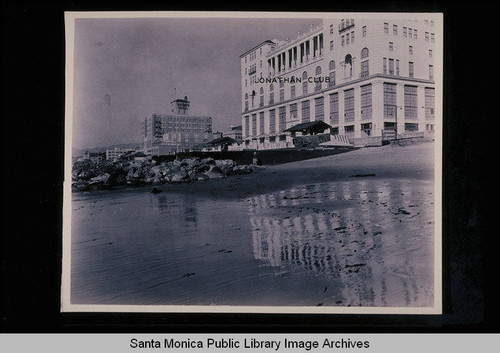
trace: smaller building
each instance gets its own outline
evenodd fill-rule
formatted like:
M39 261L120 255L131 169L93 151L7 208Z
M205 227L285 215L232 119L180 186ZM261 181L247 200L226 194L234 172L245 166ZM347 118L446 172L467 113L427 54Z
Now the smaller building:
M144 153L154 155L166 155L181 151L188 151L199 145L206 143L220 136L215 136L212 130L212 117L208 116L193 116L188 114L190 103L187 97L183 99L177 99L171 102L171 114L152 114L146 117L141 125L141 132L144 138L144 145L143 149Z
M141 151L130 151L132 152L127 152L123 154L119 157L120 160L135 161L140 161L145 160L149 158L150 157Z
M83 159L86 160L90 160L95 163L97 163L103 160L104 158L104 153L94 152L85 151L85 153L83 155Z
M134 152L135 152L135 149L129 149L119 148L115 147L114 149L106 150L106 160L118 160L120 157L121 156L127 153Z
M233 139L239 144L241 144L242 140L242 125L231 125L229 130L224 133L224 135Z

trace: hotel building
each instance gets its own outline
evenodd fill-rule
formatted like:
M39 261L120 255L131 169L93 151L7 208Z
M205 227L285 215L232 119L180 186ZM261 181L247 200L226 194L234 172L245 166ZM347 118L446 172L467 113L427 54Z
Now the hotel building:
M144 140L144 153L155 155L164 155L179 151L187 150L210 141L220 136L212 133L212 118L208 116L192 116L188 115L190 103L187 97L183 99L177 99L171 102L172 108L172 114L152 114L144 119L141 124L141 129Z
M431 14L429 19L351 19L323 19L322 24L303 33L291 40L281 41L266 40L241 55L242 119L242 131L245 148L263 149L292 147L292 137L285 130L300 123L318 120L324 121L331 126L330 132L334 135L345 135L352 141L374 137L391 137L434 130L435 120L435 94L434 69L436 33L436 27Z

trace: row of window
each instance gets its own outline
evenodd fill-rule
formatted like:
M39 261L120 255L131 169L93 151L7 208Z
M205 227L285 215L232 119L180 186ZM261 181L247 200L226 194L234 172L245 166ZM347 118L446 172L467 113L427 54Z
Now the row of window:
M286 122L298 119L298 103L293 103L289 105L289 116L287 121L286 106L278 107L278 131L276 131L276 109L269 109L269 129L268 133L273 134L277 132L282 133L286 128ZM396 119L398 116L398 110L403 108L397 106L397 85L392 83L384 83L383 88L383 116L387 119ZM404 119L418 119L418 86L404 85ZM361 120L370 120L372 117L372 85L368 84L360 87L361 109ZM244 117L245 137L252 136L257 136L257 116L259 116L259 130L261 135L264 131L265 123L264 112L251 114L251 121L248 115ZM344 90L344 123L355 122L354 96L354 88ZM337 126L340 122L339 111L339 93L336 92L328 95L330 108L329 112L330 116L330 123ZM426 87L424 90L425 98L425 119L434 119L435 92L433 88ZM301 123L311 121L311 100L300 101ZM324 121L325 112L324 107L324 97L318 97L314 99L315 119ZM250 136L250 120L252 133Z
M418 30L416 29L411 28L407 27L403 27L402 30L403 37L406 37L414 39L418 39ZM398 35L399 31L398 26L397 24L393 24L392 27L392 34L394 35ZM387 34L389 33L389 27L390 27L389 23L385 22L384 23L384 33Z
M383 57L383 74L393 75L398 76L400 75L400 67L398 59L388 58ZM408 77L413 78L415 75L415 67L414 62L408 62ZM428 68L429 80L434 81L434 69L433 65L429 65ZM428 54L432 56L432 51Z
M417 86L404 85L404 117L408 119L416 119L418 116L418 107ZM396 84L384 83L384 118L394 119L397 118ZM361 120L368 120L372 118L372 85L360 86L361 102ZM354 102L354 89L349 89L344 91L344 124L355 121ZM434 119L434 88L425 88L425 119ZM340 123L339 115L338 92L329 95L330 103L330 123L335 125ZM324 97L319 97L314 99L315 109L315 120L324 120ZM301 102L301 122L308 122L311 120L310 109L310 100ZM278 132L283 132L286 128L286 106L278 108L279 116ZM276 129L275 109L270 109L269 114L270 118L269 133L276 133ZM289 121L297 119L297 103L289 105L290 109ZM257 114L252 114L252 137L257 135L256 125ZM261 134L264 130L264 112L259 113L260 121L259 126ZM245 136L248 136L249 129L248 120L249 116L245 116Z
M402 30L403 37L408 38L414 39L418 39L418 30L407 27L403 27ZM435 33L425 31L425 41L428 42L430 41L434 43L435 41ZM392 31L393 35L398 35L398 25L394 24L392 26ZM389 23L384 23L384 33L388 34L389 32Z
M331 60L329 63L329 69L330 71L328 77L318 77L322 74L322 70L320 66L316 66L315 73L316 77L310 82L307 71L303 72L301 77L302 81L302 95L305 95L309 93L309 83L313 82L315 83L314 90L315 92L323 89L323 83L326 83L327 87L334 87L336 83L335 61ZM258 93L252 90L252 94L245 93L245 111L249 111L249 96L251 99L252 108L255 108L255 97ZM369 77L369 60L363 60L361 63L361 70L360 77ZM270 83L269 90L269 104L275 104L274 93L274 85ZM259 93L260 94L259 101L259 107L263 107L265 105L264 100L264 88L260 86ZM279 95L280 102L285 100L284 81L281 81ZM290 88L290 99L296 98L296 85L292 85ZM367 48L364 48L361 53L362 59L368 58L369 53ZM349 70L348 75L344 72L344 76L352 76L352 62L348 59L345 60L349 62Z

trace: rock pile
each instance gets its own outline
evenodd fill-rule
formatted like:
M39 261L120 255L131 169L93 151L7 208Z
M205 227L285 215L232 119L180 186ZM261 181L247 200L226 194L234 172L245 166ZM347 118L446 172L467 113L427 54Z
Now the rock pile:
M238 165L232 160L215 160L211 158L189 158L181 160L175 160L171 162L164 162L157 164L153 161L146 160L140 161L102 161L98 163L88 160L78 161L73 164L72 175L72 189L76 191L97 190L110 188L114 186L120 186L125 185L136 186L150 184L155 186L167 183L176 183L223 178L228 176L246 174L250 173L254 171L254 165Z

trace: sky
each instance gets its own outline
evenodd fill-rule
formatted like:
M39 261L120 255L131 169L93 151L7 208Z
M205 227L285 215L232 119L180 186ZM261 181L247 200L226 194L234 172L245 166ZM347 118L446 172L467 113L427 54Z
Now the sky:
M170 101L187 96L191 103L189 114L213 117L213 130L224 132L232 125L241 125L241 106L240 55L265 40L292 38L312 25L320 24L322 20L312 18L109 18L77 18L75 22L74 52L73 111L73 131L72 142L74 148L85 149L125 143L137 143L141 141L140 121L152 113L168 114L171 110Z

